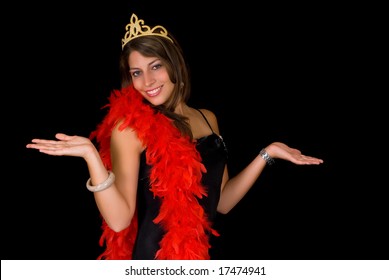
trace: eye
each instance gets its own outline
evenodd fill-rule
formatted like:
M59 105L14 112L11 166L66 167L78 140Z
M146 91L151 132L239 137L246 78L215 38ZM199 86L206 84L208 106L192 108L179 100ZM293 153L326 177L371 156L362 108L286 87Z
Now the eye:
M162 67L162 64L156 64L151 67L153 68L151 69L156 70Z
M138 77L139 76L141 72L139 71L130 71L130 75L133 77Z

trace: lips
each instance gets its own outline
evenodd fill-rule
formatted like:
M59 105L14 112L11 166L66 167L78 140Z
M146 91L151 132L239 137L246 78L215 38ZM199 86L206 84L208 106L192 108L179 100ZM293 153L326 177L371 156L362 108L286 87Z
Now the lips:
M146 94L150 97L154 97L158 95L160 92L162 87L162 86L149 91L146 91Z

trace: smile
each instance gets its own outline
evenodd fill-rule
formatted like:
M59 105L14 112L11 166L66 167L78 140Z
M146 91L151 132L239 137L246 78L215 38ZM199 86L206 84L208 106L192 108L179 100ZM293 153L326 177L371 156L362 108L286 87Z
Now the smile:
M159 87L150 91L146 91L146 94L151 97L153 97L157 95L158 95L161 90L162 87Z

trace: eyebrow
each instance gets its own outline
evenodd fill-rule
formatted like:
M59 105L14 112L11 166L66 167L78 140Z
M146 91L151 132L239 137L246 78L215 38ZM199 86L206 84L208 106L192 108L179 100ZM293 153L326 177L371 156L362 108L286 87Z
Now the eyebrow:
M153 64L157 61L161 61L159 60L161 59L157 58L156 59L152 61L149 63L148 62L148 66L152 65ZM135 67L131 68L133 67L129 67L129 70L137 70L141 68Z

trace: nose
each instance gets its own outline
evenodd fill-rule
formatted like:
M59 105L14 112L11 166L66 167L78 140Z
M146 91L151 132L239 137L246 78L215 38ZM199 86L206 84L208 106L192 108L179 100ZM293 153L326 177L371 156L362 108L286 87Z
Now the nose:
M144 80L145 86L147 86L148 87L153 85L156 81L156 80L153 75L152 73L145 73L144 76Z

